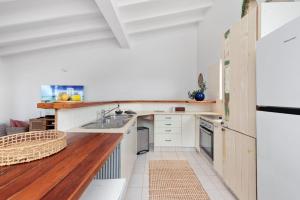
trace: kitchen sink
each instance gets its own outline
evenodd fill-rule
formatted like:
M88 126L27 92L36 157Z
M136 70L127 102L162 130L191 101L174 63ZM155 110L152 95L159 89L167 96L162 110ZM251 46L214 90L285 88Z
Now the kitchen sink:
M109 115L111 116L107 116L102 119L84 125L80 128L87 129L108 129L121 128L126 125L133 116L134 115Z

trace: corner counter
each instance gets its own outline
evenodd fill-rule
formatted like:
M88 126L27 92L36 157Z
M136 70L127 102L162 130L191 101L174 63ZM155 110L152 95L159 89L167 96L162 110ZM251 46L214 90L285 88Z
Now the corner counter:
M68 132L90 122L95 121L100 110L110 110L118 105L120 105L121 110L132 110L142 115L159 113L160 114L174 113L174 107L185 107L187 111L182 113L195 113L208 112L212 111L215 104L216 104L216 100L195 101L189 100L123 100L121 101L110 101L88 102L66 102L44 103L38 103L37 107L41 109L54 109L55 111L56 124L55 125L56 129ZM181 112L176 112L177 114Z

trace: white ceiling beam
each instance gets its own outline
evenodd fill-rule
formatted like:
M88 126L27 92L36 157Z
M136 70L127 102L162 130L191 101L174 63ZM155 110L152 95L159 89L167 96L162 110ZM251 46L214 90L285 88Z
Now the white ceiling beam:
M38 23L36 21L35 23L23 24L18 26L8 27L0 29L0 46L7 45L11 43L17 43L28 40L37 40L41 38L55 37L55 35L60 35L76 33L77 32L98 30L111 30L104 19L105 18L101 19L97 16L90 15L92 16L78 17L73 17L63 18L52 20L43 21Z
M103 32L94 31L96 32L84 33L71 36L70 35L66 36L61 36L59 37L46 40L31 42L26 42L22 44L15 45L3 47L0 47L0 56L6 56L13 55L21 53L33 51L50 48L69 45L94 41L99 41L113 39L114 35L109 31L101 31Z
M150 18L137 21L130 22L125 24L126 29L128 30L129 34L131 34L153 30L161 29L165 27L168 28L168 27L177 26L185 24L191 24L189 23L199 22L203 20L204 16L203 12L199 12L198 10L194 10L187 12L175 13L171 15L166 15L158 17Z
M132 6L133 5L147 2L148 1L150 0L126 0L128 1L120 0L122 1L118 1L117 4L118 7Z
M102 14L106 20L112 31L117 40L122 48L128 48L130 47L129 40L122 23L121 22L118 11L115 6L113 1L111 0L95 0L96 3Z
M174 22L166 24L159 25L148 27L138 28L129 30L129 34L132 35L148 32L158 30L170 28L180 26L191 24L198 23L203 21L203 19L195 18L193 19L188 19L177 22Z
M126 24L141 21L146 21L151 19L160 18L176 15L181 14L188 14L194 12L202 12L204 17L205 12L207 8L211 7L211 5L203 5L201 6L200 6L192 8L184 8L172 11L173 12L168 12L160 14L158 14L150 16L145 16L140 18L132 19L131 19L122 23Z
M158 15L162 15L166 13L172 13L177 12L183 10L187 10L197 8L203 8L203 10L208 10L211 6L212 8L213 2L210 0L150 0L143 3L135 4L131 6L121 7L119 9L120 16L123 21L128 21L140 18L149 17Z
M16 45L29 42L35 42L52 39L58 38L66 36L71 36L83 34L88 34L92 32L97 32L101 33L103 31L110 31L109 27L90 27L92 28L84 29L73 30L71 31L65 30L58 31L55 33L51 33L40 35L31 36L27 36L11 40L4 40L0 39L0 47Z
M2 25L1 23L0 26L0 32L5 31L15 31L16 29L21 30L25 28L36 27L45 25L50 24L63 22L67 22L76 21L82 19L91 18L95 18L100 19L98 18L102 15L101 14L94 12L89 12L87 13L82 13L74 14L68 15L70 14L64 15L66 14L60 15L58 15L54 17L50 17L44 18L34 19L28 20L26 19L20 22Z
M16 24L31 21L38 21L49 18L54 18L58 16L74 15L90 13L97 13L101 15L98 8L92 0L89 1L85 0L36 0L28 2L28 0L17 0L19 1L14 1L10 3L2 3L0 7L0 26L7 26L11 24Z

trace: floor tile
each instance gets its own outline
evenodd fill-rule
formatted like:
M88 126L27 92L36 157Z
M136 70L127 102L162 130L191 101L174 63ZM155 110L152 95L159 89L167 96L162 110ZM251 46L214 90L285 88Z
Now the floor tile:
M210 200L224 200L221 194L218 190L206 190L210 198Z
M138 165L136 164L133 170L133 174L144 174L145 172L145 168L146 164L147 163Z
M141 200L142 196L142 194L143 188L128 188L127 191L126 198L124 199L129 200Z
M227 190L220 190L221 196L222 196L224 200L236 200L236 199L233 194L226 189Z
M130 187L141 187L141 188L143 187L144 175L142 174L133 174L130 179L129 186Z
M149 200L149 188L143 188L142 193L142 200Z
M149 200L149 162L152 160L187 160L193 169L196 175L201 183L203 187L207 192L212 200L236 200L234 196L231 193L225 186L221 180L216 175L211 162L204 156L200 153L186 149L181 148L171 149L172 151L168 148L159 148L159 151L151 151L146 154L139 155L134 168L132 178L131 178L126 196L126 200Z

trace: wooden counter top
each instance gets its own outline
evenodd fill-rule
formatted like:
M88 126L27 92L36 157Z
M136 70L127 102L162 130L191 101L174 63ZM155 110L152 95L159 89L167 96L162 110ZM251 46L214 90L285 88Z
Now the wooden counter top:
M71 109L75 108L88 107L101 105L116 104L120 104L139 103L173 103L178 104L182 103L187 104L200 104L198 105L205 104L213 104L217 102L214 100L195 101L193 100L123 100L121 101L110 101L90 102L65 102L45 103L39 103L37 104L37 108L46 109Z
M81 133L68 133L68 146L62 151L54 155L44 159L28 163L4 167L0 167L0 199L30 200L45 199L51 200L56 199L62 200L69 199L78 199L96 174L111 154L122 139L122 134Z

